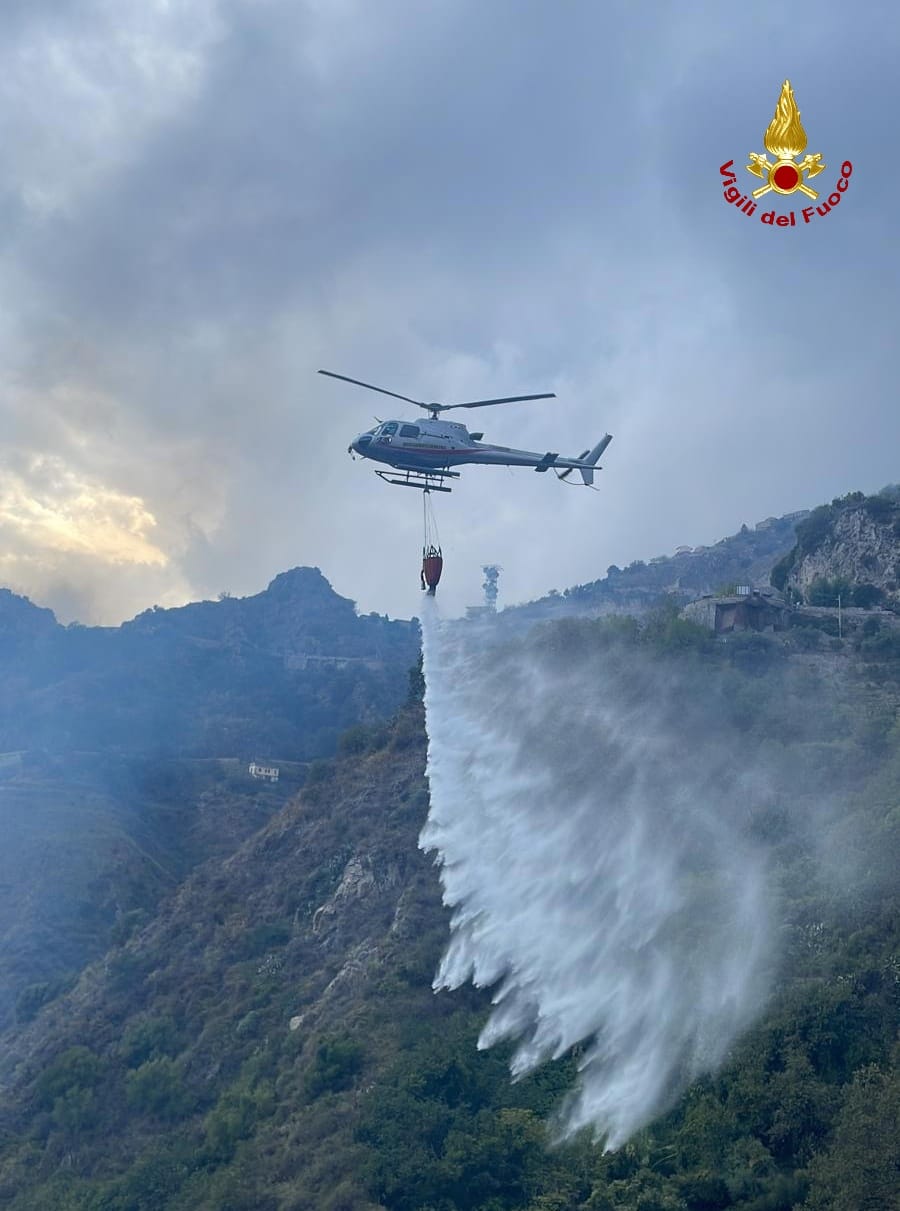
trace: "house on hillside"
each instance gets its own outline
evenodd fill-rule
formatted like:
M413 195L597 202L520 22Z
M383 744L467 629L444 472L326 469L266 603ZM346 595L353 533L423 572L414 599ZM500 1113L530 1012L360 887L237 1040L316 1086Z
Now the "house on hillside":
M249 772L251 776L258 779L267 780L273 783L279 781L279 768L274 766L260 764L256 762L252 762L249 766Z
M708 628L718 634L726 634L738 631L776 631L786 629L789 624L789 612L782 595L774 589L767 587L738 586L734 595L707 595L685 606L682 612L684 617Z

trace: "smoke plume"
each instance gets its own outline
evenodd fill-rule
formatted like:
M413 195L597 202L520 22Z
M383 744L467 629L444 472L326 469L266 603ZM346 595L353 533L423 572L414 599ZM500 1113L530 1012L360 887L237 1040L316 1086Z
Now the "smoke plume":
M714 1069L766 1000L772 968L766 873L762 856L745 836L748 813L765 788L741 755L741 737L708 681L691 672L689 662L646 658L637 646L608 640L587 651L564 626L513 639L498 623L446 623L431 615L423 620L431 810L419 845L437 853L446 904L452 908L451 938L433 986L452 990L467 982L493 989L493 1009L478 1042L481 1048L515 1039L512 1073L517 1078L577 1046L580 1075L559 1113L558 1139L587 1127L610 1148L618 1147L669 1105L698 1074Z

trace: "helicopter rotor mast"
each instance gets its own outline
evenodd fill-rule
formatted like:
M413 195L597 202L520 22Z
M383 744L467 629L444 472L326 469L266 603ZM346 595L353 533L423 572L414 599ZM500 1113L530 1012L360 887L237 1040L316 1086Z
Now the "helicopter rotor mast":
M428 403L416 400L371 384L326 370L318 370L321 374L364 387L415 405L428 411L435 420L441 412L459 408L472 408L541 399L556 398L555 393L546 393L472 401L448 405L435 402Z

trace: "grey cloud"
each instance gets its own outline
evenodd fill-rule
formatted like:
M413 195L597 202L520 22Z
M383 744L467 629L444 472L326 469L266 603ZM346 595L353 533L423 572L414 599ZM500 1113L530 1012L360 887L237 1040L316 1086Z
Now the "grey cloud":
M256 591L283 567L312 562L366 609L414 611L420 502L385 488L346 455L347 440L391 404L314 375L322 365L413 395L452 399L493 391L558 390L557 402L496 411L482 420L489 437L504 443L575 451L607 429L615 434L598 495L573 492L526 472L470 471L438 512L448 560L447 601L454 609L478 597L482 559L503 562L506 600L601 575L606 565L718 538L748 520L895 479L900 420L892 402L897 267L886 115L897 109L896 25L885 8L862 19L838 6L695 7L445 3L322 6L274 1L215 6L215 37L197 34L196 81L175 108L142 93L148 112L125 151L62 212L22 216L7 247L6 292L14 291L17 328L4 341L21 388L3 406L21 457L42 449L147 502L171 557L171 582L200 595ZM811 142L825 153L827 183L845 154L856 167L841 209L807 231L767 231L723 204L717 167L760 145L784 75L792 77ZM85 587L99 618L117 618L150 584L133 569L104 604ZM71 4L54 19L74 37L101 28L93 6Z

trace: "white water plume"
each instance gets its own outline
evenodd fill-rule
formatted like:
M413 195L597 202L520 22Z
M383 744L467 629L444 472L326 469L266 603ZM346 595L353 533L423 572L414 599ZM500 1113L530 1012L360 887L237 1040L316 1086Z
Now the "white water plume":
M701 684L682 662L646 658L635 644L603 643L588 657L574 654L565 628L522 640L505 635L498 624L444 623L427 612L423 622L431 811L419 844L438 855L445 903L453 908L450 943L435 979L435 988L494 987L494 1007L478 1043L484 1049L507 1037L518 1042L511 1068L515 1078L578 1045L579 1080L559 1112L559 1139L588 1126L609 1149L619 1146L673 1102L693 1078L718 1066L737 1035L757 1014L769 990L771 953L765 868L742 827L762 786L757 775L742 767L740 737L707 679Z

